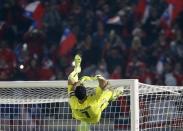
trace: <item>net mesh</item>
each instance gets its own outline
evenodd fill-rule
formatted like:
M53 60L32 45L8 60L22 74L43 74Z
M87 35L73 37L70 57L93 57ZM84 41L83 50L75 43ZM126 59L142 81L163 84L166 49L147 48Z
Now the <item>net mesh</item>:
M183 97L182 90L183 92L183 87L167 86L156 86L144 84L140 83L139 85L140 93L141 91L144 93L140 94L139 93L140 120L140 129L144 131L179 131L183 130ZM146 90L146 93L145 93L141 90Z
M46 82L0 82L0 130L3 131L76 131L78 126L80 122L72 118L71 111L67 101L68 101L67 88L66 89L67 83L66 81L50 81ZM182 96L183 87L154 86L141 83L139 83L139 106L140 112L139 116L140 124L139 122L140 131L181 131L183 128L183 94ZM129 80L117 80L115 81L111 81L113 88L123 86L124 90L124 95L118 98L116 101L110 102L109 107L103 111L100 123L90 125L90 130L93 131L130 131L131 129L130 97L130 93L133 88ZM97 84L96 80L86 83L88 93L93 93Z

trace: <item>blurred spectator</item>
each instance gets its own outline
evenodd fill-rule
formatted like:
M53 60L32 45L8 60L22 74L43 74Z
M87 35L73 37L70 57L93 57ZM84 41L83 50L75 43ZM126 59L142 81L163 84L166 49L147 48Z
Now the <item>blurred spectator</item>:
M93 46L95 49L95 53L94 55L96 60L95 63L96 64L101 60L102 54L102 50L104 46L106 43L107 37L107 33L105 32L103 23L100 21L98 21L97 24L97 33L96 31L93 35Z
M26 32L24 36L24 40L27 44L29 53L30 56L34 56L36 55L37 57L41 57L43 54L43 49L45 45L46 47L45 43L46 39L45 41L45 36L44 32L41 32L43 31L37 29L33 29L33 30Z
M88 75L89 77L89 75L93 76L97 75L95 74L96 70L96 66L95 65L91 65L89 66L85 68L84 67L83 74L84 75Z
M42 65L41 68L39 70L37 76L38 74L38 79L41 80L55 80L56 76L55 76L53 68L53 64L52 60L48 59L50 58L45 58L42 62L43 67Z
M35 122L34 124L31 118L31 115L29 114L27 105L21 105L20 110L20 116L22 125L22 129L26 130L24 129L28 128L28 130L33 130L35 125Z
M46 2L45 5L45 14L43 16L43 21L44 27L47 37L47 39L50 41L48 42L57 41L60 39L61 29L62 25L61 27L61 17L55 5L52 4L48 2Z
M157 62L156 69L156 73L160 75L163 74L164 70L164 66L165 60L164 56L161 55L158 60Z
M96 60L94 53L95 55L95 48L91 45L93 44L92 41L93 43L91 36L89 35L87 35L85 39L81 44L82 44L80 48L80 49L82 53L82 57L83 61L82 64L84 68L85 68L91 65L91 64L95 64L95 58Z
M16 58L15 53L11 49L7 47L7 45L5 41L1 41L0 46L0 80L8 80L12 78L14 74L14 71L16 67Z
M145 63L142 62L137 56L133 56L129 62L128 60L126 72L126 77L128 78L132 77L133 78L138 78L140 74L140 70L142 70L142 68L145 68Z
M177 84L177 85L181 86L183 83L183 73L181 63L177 62L175 66L174 67L173 73L176 78Z
M95 73L95 75L99 74L103 76L105 77L103 78L109 78L109 75L107 69L106 64L104 60L103 60L99 63L98 68Z
M69 0L61 0L59 5L59 9L61 16L65 17L66 16L70 13L71 7L71 1Z
M153 84L154 82L155 77L155 73L152 72L150 68L144 67L146 68L140 68L140 73L138 78L140 82L149 84Z
M158 32L160 31L160 24L159 26L160 22L159 23L160 19L160 16L158 15L161 15L156 8L152 8L150 12L150 14L146 21L143 25L143 30L145 31L146 39L146 43L145 43L147 46L153 44L151 43L155 41L153 40L156 40L158 36Z
M34 56L29 62L27 66L25 67L24 72L26 76L28 79L29 80L38 80L38 72L40 65L39 67L38 61L36 56Z
M119 35L114 31L116 30L112 30L109 32L109 36L108 41L111 45L109 45L113 47L118 46L122 46L123 49L125 49L125 45L123 44L122 40Z
M177 84L176 78L173 73L173 67L168 63L166 63L165 66L165 72L164 70L165 73L164 78L165 76L164 80L165 78L165 84L168 86L176 86Z
M166 20L164 25L162 21L163 14L167 8L169 3L163 0L159 1L152 1L148 3L148 10L139 1L133 0L122 1L98 0L83 0L79 1L63 0L40 1L41 10L37 10L40 16L37 20L30 14L29 18L26 14L26 7L34 1L25 0L15 1L10 1L0 0L0 41L1 45L0 52L1 56L0 63L0 80L44 80L65 79L71 68L72 56L77 52L81 53L83 58L82 68L83 70L82 74L89 75L95 75L95 73L103 73L106 77L114 79L127 78L137 78L142 82L152 84L182 85L183 61L182 63L183 53L182 25L183 17L183 8L176 9L174 13L173 20L170 21L168 26ZM68 52L65 55L60 55L62 39L67 36L65 32L66 26L74 36L74 43L71 48L67 41L62 51ZM143 13L146 9L146 14ZM69 50L64 50L68 47ZM43 26L35 25L38 24Z
M122 70L120 65L118 65L118 67L117 65L110 76L110 79L121 79L122 77Z
M124 65L123 66L124 62L124 58L122 50L121 51L120 47L117 46L115 47L110 48L107 52L106 59L105 59L107 64L107 68L110 74L113 72L116 67L116 66L120 65L122 68Z

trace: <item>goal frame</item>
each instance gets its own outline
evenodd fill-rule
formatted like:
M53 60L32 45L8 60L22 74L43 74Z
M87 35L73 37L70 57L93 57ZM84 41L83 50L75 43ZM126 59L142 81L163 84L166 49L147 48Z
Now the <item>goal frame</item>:
M130 93L130 102L131 118L131 131L139 131L139 126L140 128L139 123L140 123L139 120L140 122L139 117L140 113L139 100L139 93L138 80L136 79L132 80L130 81L132 81L131 84L132 84L131 87L132 87Z
M139 98L139 89L138 85L139 81L138 79L120 79L120 82L117 80L109 80L112 82L117 84L115 85L120 85L121 82L122 83L124 84L122 85L127 85L131 87L130 90L130 113L131 111L130 118L131 123L130 121L130 123L131 131L139 131L140 129L139 130L140 121L139 117L140 113Z
M111 82L115 83L115 85L120 85L120 83L124 83L122 84L125 85L132 87L130 89L130 110L131 112L130 117L131 123L130 121L131 131L139 131L139 113L140 115L139 108L140 110L139 103L139 90L138 83L139 83L138 79L120 79L120 81L118 80L108 80ZM58 81L10 81L1 81L0 88L18 88L16 87L23 88L29 88L44 87L48 87L53 86L58 88L62 84L66 85L67 83L67 81L65 80L56 80ZM97 84L95 83L90 83L91 87L94 87L92 86ZM26 82L26 84L22 84L25 83Z

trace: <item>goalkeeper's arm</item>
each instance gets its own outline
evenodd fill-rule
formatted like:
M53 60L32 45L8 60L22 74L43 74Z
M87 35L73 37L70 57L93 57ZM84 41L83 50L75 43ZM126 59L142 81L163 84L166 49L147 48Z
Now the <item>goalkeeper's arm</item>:
M100 75L96 75L96 77L99 83L99 87L103 90L104 90L108 87L109 83L104 77Z
M82 85L85 81L89 81L96 80L96 77L84 76L80 79L80 83L82 83Z
M99 86L103 91L109 84L109 83L104 77L100 75L96 75L95 77L85 76L82 77L80 81L80 83L84 83L86 81L98 80L99 84Z

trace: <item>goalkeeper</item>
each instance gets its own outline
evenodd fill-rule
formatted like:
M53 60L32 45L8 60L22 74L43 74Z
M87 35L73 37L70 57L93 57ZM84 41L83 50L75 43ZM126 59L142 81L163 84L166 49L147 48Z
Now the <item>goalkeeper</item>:
M80 68L81 61L81 57L78 55L76 55L74 59L74 69L70 74L68 78L68 93L70 97L69 102L72 112L72 116L76 119L81 121L81 125L83 124L96 123L100 121L102 111L108 106L110 100L113 100L117 98L122 92L118 90L112 90L108 87L110 87L109 83L105 78L100 75L95 76L97 77L93 77L85 76L80 79L82 80L78 80L78 75L81 71L81 66ZM86 89L83 84L84 81L91 80L95 80L93 79L98 80L99 84L99 85L96 89L95 93L91 95L87 95L86 90Z

